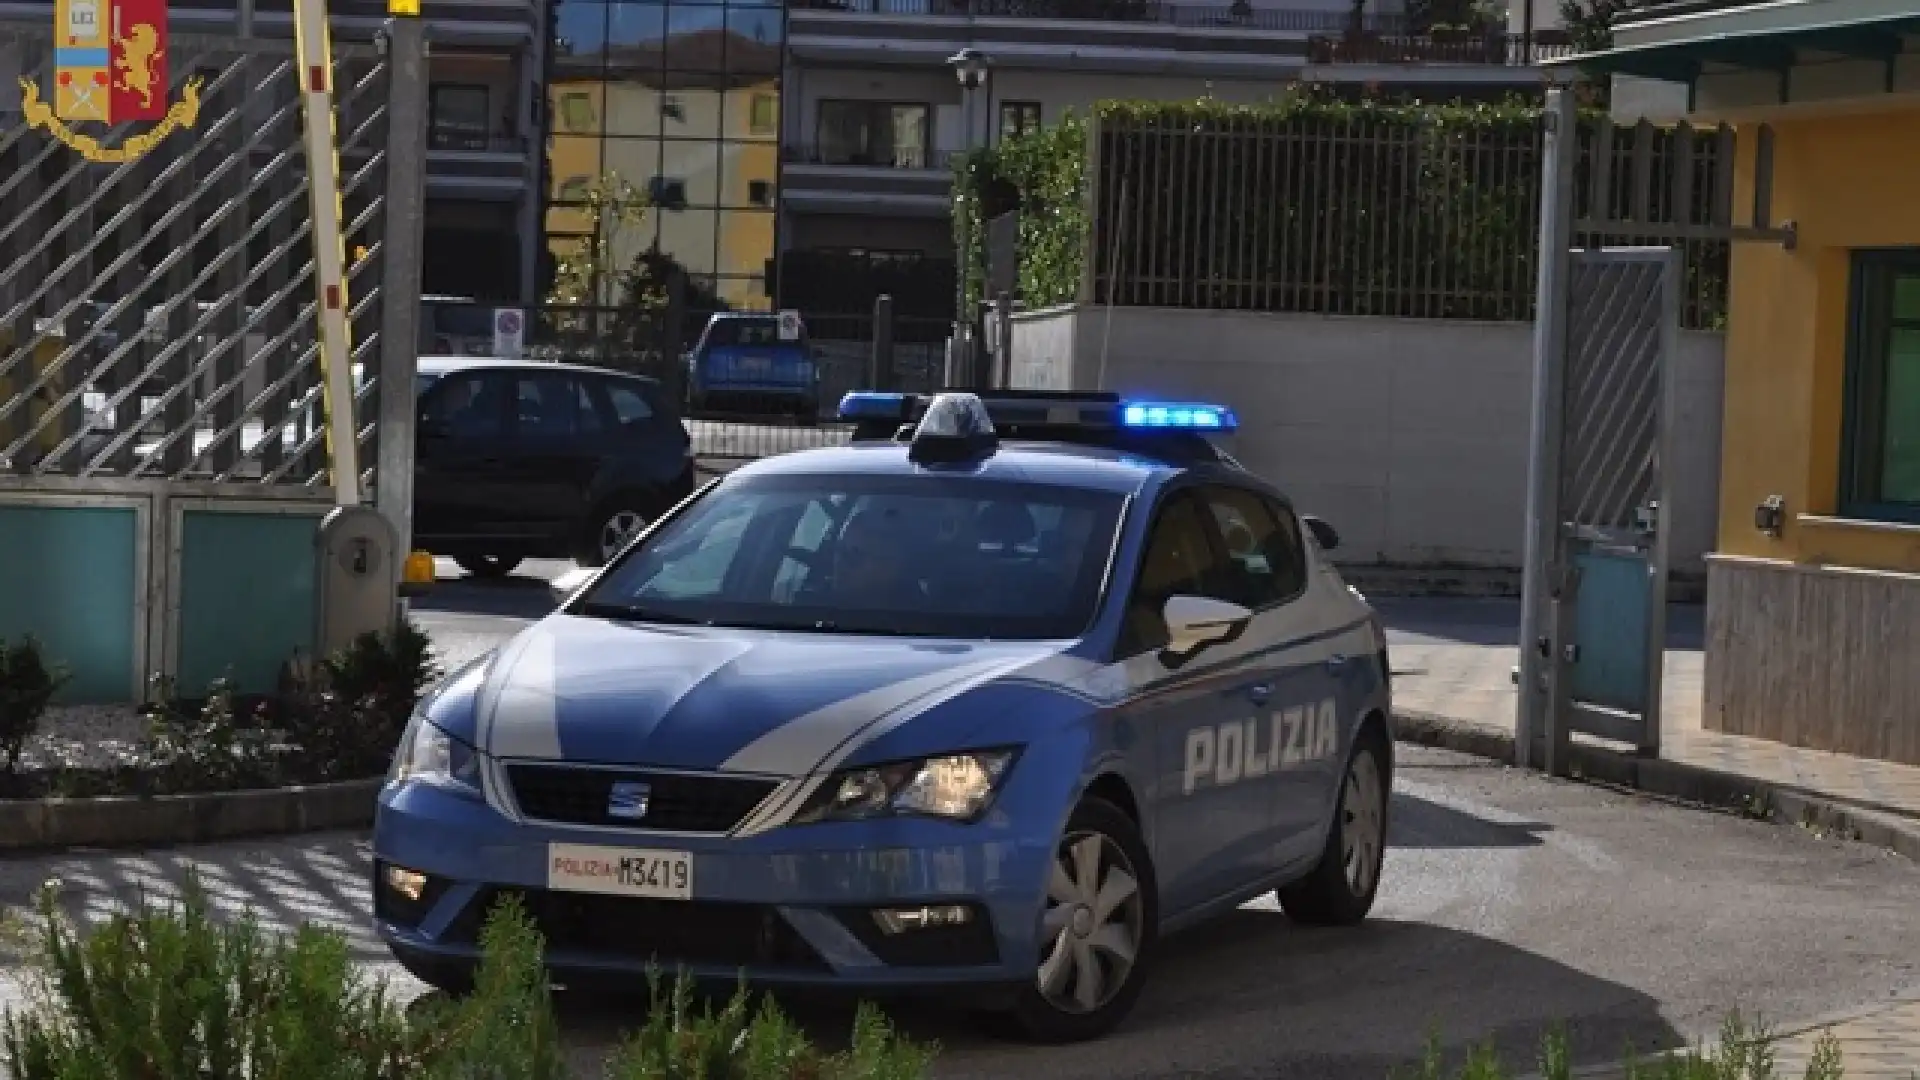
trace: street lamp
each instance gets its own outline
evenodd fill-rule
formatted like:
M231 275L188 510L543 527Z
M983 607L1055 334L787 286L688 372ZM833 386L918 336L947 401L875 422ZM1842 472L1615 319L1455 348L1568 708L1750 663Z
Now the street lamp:
M947 381L949 385L957 385L956 376L964 373L969 380L974 379L971 336L966 334L969 324L966 300L968 257L972 243L972 230L969 224L968 231L957 239L955 266L956 285L955 316ZM947 63L953 70L962 92L962 118L964 131L961 149L964 155L974 149L980 126L975 105L979 90L986 84L990 70L990 61L982 52L966 47L950 57Z

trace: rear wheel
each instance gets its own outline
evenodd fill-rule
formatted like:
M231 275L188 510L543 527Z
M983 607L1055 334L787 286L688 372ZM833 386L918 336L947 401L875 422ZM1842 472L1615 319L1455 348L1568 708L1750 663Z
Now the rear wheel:
M637 496L620 496L601 507L589 520L588 530L575 560L584 566L604 566L621 552L652 521L652 515Z
M1362 921L1369 913L1377 892L1384 859L1388 818L1388 753L1385 739L1375 727L1363 729L1348 763L1339 800L1320 862L1307 877L1277 892L1284 911L1295 921L1310 925L1350 925Z
M518 558L498 556L467 556L455 558L456 564L472 577L486 579L499 579L510 575L523 561Z
M1022 989L1006 1018L1021 1035L1038 1042L1065 1043L1093 1039L1113 1029L1131 1011L1141 992L1157 932L1156 886L1150 859L1136 825L1123 811L1101 799L1089 796L1073 811L1055 853L1040 916L1040 961L1033 982Z

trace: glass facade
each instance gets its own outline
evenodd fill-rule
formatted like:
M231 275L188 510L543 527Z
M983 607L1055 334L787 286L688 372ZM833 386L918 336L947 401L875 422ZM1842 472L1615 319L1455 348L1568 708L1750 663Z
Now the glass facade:
M549 91L549 184L545 217L549 249L556 261L583 249L595 217L589 206L598 194L624 186L645 196L645 210L625 215L605 215L598 304L624 305L622 277L638 263L655 273L670 260L685 271L695 295L735 309L769 309L765 275L774 247L784 10L777 2L675 2L555 0L555 42Z

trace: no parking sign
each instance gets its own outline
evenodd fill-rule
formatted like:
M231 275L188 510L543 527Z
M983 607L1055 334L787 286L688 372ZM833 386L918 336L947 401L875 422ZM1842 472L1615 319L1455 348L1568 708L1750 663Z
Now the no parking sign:
M495 356L513 360L520 359L524 341L524 317L519 308L495 308L493 322L493 352Z

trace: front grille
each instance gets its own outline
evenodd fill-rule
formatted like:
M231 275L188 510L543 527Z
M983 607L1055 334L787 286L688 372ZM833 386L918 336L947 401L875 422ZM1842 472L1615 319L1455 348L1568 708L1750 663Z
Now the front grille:
M678 774L548 765L511 764L507 770L516 803L526 817L557 823L694 833L725 833L734 828L778 786L776 781L754 778ZM634 782L647 785L645 814L636 818L609 815L614 784Z
M450 926L444 939L454 944L475 944L495 902L517 897L550 950L586 954L600 958L638 963L819 971L831 971L830 967L770 905L628 898L533 889L484 888Z

